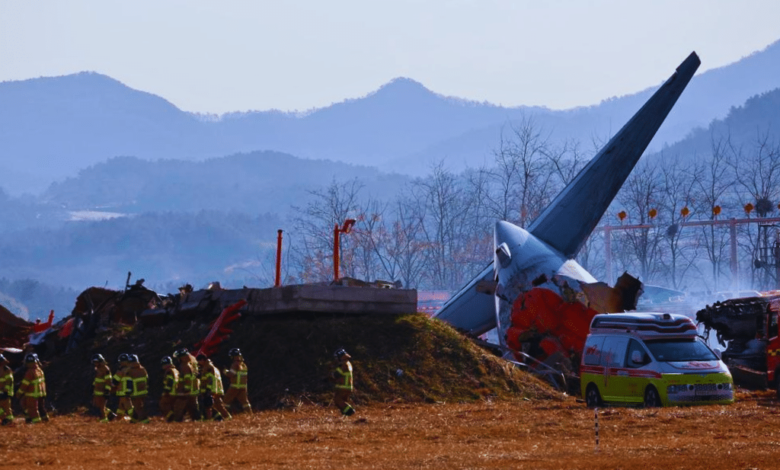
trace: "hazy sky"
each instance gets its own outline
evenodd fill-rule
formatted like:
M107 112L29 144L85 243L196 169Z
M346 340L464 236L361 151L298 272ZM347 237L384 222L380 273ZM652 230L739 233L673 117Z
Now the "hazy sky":
M215 113L254 109L304 110L367 94L398 75L413 78L438 93L506 105L545 105L555 109L592 104L608 97L630 93L660 83L694 49L703 61L700 72L731 63L780 39L780 1L776 0L557 0L270 0L169 0L0 0L0 81L67 74L87 70L108 74L131 87L160 95L184 110Z

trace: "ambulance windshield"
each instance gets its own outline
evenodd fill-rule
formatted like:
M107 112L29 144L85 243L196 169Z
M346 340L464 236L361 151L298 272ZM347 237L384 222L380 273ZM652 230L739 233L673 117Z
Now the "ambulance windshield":
M684 339L646 340L645 343L656 360L663 362L715 361L718 360L717 356L697 337L696 338Z

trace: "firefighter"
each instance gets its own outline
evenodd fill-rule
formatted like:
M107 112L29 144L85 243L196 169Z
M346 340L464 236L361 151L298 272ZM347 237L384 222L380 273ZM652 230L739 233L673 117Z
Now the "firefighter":
M195 385L197 391L200 387L200 380L199 382L200 373L198 363L196 357L189 352L187 348L182 348L174 352L173 357L175 359L182 357L189 363L194 375L195 379Z
M193 421L199 421L201 417L198 406L198 399L199 389L196 375L198 370L192 366L188 356L190 356L185 350L176 351L175 355L179 363L178 369L179 373L179 378L174 405L174 419L179 422L183 421L185 413L188 413Z
M3 426L12 424L14 419L12 409L12 398L14 395L14 383L13 372L9 365L9 361L0 353L0 415L1 423Z
M203 354L198 354L197 359L201 373L201 381L200 392L203 397L203 408L204 418L208 420L212 419L213 411L216 410L217 414L213 418L214 422L232 418L223 403L224 390L220 372L208 358Z
M124 421L131 418L133 413L131 396L132 392L132 379L128 376L129 368L129 354L124 353L119 355L118 360L119 364L117 370L114 374L112 380L112 390L118 399L117 411L116 412L120 420Z
M199 376L198 363L196 357L189 352L187 348L182 348L174 352L173 357L175 359L179 359L183 357L190 365L196 377Z
M47 387L46 388L45 377L42 383L42 396L38 400L39 414L43 422L48 422L49 418L46 407ZM42 364L37 354L34 354L36 366L39 370L42 377L44 376Z
M168 421L173 421L174 415L174 405L179 378L179 373L173 363L173 359L169 356L162 357L161 363L163 370L163 392L160 399L159 404L160 411L164 419Z
M145 401L148 394L148 374L146 370L140 363L138 356L134 354L128 355L129 368L126 375L131 381L130 395L132 407L131 420L132 423L142 423L146 424L150 422L145 409Z
M238 403L242 410L251 413L251 406L248 400L248 392L247 385L248 369L239 348L234 348L229 351L229 355L232 359L231 369L224 370L224 374L230 381L230 387L225 395L224 405L229 408L234 402Z
M92 358L95 373L93 383L93 406L98 410L100 417L99 422L107 422L114 419L117 415L110 410L107 406L108 397L111 393L112 381L112 374L105 358L100 354L95 354Z
M352 364L348 361L352 357L343 349L339 349L334 354L335 359L338 361L339 365L333 373L333 382L335 383L334 402L335 406L339 409L344 416L350 416L355 413L354 408L347 402L353 390L353 369Z
M46 390L45 379L43 371L39 364L37 354L32 353L25 355L25 363L26 371L19 390L20 400L25 413L25 421L29 424L35 424L42 421L41 410L41 405L46 395Z

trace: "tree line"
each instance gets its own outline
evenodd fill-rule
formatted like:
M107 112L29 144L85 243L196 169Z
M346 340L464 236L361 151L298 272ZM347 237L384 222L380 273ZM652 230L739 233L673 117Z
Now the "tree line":
M454 290L461 287L492 260L493 227L496 220L506 220L526 228L579 172L603 143L595 141L589 146L574 141L554 142L532 118L525 118L505 129L488 165L458 173L448 170L444 160L432 166L429 176L413 180L397 197L386 201L364 196L365 186L357 179L338 181L309 192L309 202L293 210L284 263L286 282L324 282L332 279L333 226L351 217L356 220L354 231L341 237L341 275L368 280L380 279L398 281L407 287L437 290ZM603 279L607 273L603 227L624 224L648 226L640 229L611 231L612 273L616 276L626 270L644 282L682 290L718 291L732 288L729 228L723 225L685 226L684 222L772 217L780 201L780 145L770 132L757 132L751 140L733 139L726 133L712 131L709 151L688 155L662 153L646 156L640 161L576 259L597 278L612 283L615 279ZM773 289L779 287L772 251L779 228L753 223L737 226L739 288ZM628 215L622 222L617 216L620 211ZM744 211L749 202L754 208L750 213Z

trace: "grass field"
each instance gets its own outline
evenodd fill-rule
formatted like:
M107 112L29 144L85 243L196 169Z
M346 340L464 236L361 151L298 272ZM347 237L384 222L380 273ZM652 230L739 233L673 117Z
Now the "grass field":
M358 408L358 414L348 419L338 416L335 409L306 405L286 411L264 411L223 423L164 423L159 420L145 426L125 423L99 424L89 417L78 414L54 417L50 423L32 426L22 424L0 429L0 468L115 468L208 469L229 468L309 468L412 469L467 468L589 469L594 468L647 469L651 468L724 469L780 468L780 404L768 393L741 394L735 405L656 409L611 408L599 411L600 445L597 451L594 438L594 412L573 398L562 400L484 401L466 404L381 404Z

